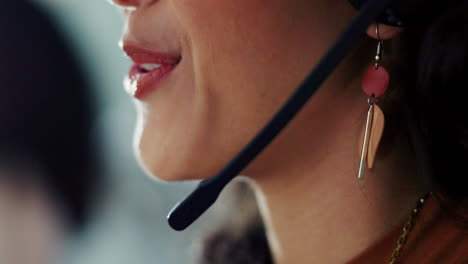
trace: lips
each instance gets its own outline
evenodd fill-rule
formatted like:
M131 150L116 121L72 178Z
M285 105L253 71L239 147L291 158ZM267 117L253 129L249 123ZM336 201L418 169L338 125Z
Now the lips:
M140 0L112 0L115 4L123 6L135 6L139 4Z
M160 52L143 46L139 44L131 43L124 43L123 49L134 62L125 81L125 87L127 92L136 98L141 100L147 97L150 93L158 88L159 85L179 63L181 59L181 56L173 54Z

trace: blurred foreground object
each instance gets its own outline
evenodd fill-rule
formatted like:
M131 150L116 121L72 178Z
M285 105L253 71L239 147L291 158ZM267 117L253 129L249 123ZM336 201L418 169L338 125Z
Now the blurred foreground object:
M83 225L91 204L92 194L99 181L95 171L95 160L90 128L92 123L90 98L81 71L58 31L42 12L26 0L6 1L0 10L0 33L2 37L0 63L0 150L0 263L16 264L43 263L54 263L53 259L58 253L60 242L69 230L76 229Z

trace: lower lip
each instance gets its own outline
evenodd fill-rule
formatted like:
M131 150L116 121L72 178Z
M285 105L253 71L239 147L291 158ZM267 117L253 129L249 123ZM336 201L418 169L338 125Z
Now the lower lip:
M145 99L148 95L159 87L164 78L178 65L174 64L162 64L160 67L149 72L144 73L140 71L139 65L135 65L131 68L128 76L125 81L125 87L127 92L131 95L137 99L141 100Z

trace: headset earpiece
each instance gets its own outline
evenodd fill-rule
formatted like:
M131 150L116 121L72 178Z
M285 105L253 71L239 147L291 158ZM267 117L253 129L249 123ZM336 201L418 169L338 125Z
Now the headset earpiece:
M393 0L384 11L377 19L377 22L380 23L392 26L403 27L410 26L431 18L437 11L438 4L441 1L431 0ZM348 0L355 8L359 10L369 0Z

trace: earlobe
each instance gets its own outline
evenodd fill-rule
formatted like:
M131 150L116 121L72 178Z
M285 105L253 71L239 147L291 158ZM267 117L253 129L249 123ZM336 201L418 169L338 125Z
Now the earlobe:
M395 27L382 24L378 24L379 30L379 35L378 37L376 31L377 24L373 23L367 30L367 35L375 39L379 39L379 36L381 40L388 40L397 37L403 30L403 29L399 27Z

